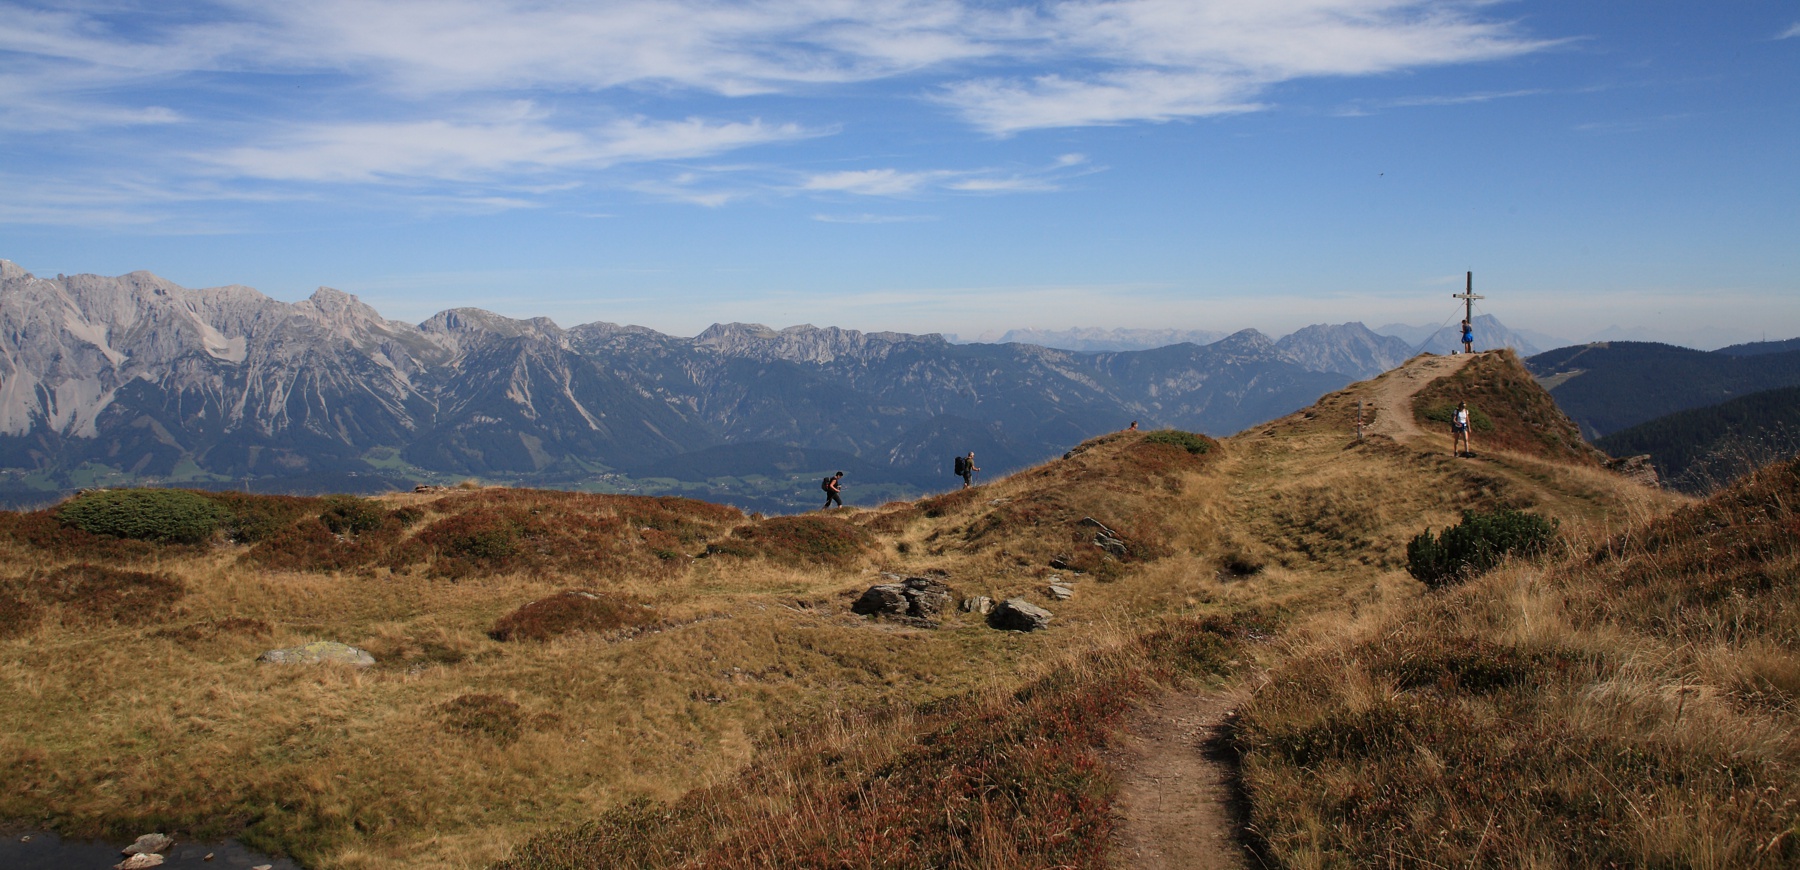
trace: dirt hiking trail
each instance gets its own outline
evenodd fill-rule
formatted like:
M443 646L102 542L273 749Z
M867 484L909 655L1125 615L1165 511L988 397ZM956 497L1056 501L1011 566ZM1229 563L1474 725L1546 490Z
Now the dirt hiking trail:
M1384 435L1406 444L1429 436L1415 424L1411 402L1414 396L1426 385L1435 380L1455 373L1472 360L1476 355L1458 354L1451 356L1431 356L1415 358L1369 382L1367 398L1375 409L1374 422L1367 427L1368 434Z
M1119 777L1119 823L1114 844L1115 866L1137 870L1254 870L1264 865L1243 834L1244 809L1236 780L1237 762L1226 731L1231 717L1265 675L1223 689L1197 692L1168 692L1145 703L1132 714L1121 736L1115 763ZM1417 444L1433 437L1414 423L1412 398L1429 383L1460 371L1475 355L1420 356L1366 383L1360 395L1376 409L1368 434L1387 436L1400 443Z
M1117 866L1148 870L1248 870L1260 864L1238 836L1243 822L1236 806L1235 761L1226 742L1225 725L1241 698L1228 692L1196 693L1169 693L1137 709L1126 726L1120 750L1127 758L1118 798L1123 813L1114 844Z

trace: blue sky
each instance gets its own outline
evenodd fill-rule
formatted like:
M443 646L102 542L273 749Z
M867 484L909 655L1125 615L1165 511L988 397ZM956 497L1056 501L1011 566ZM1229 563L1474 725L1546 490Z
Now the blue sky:
M324 284L357 294L391 317L414 320L463 304L569 324L606 319L690 336L716 320L978 334L1017 327L1165 327L1282 332L1313 322L1438 323L1453 313L1464 270L1474 270L1482 309L1510 324L1575 339L1624 331L1698 345L1800 335L1800 11L1796 2L1414 2L1410 0L961 0L565 3L482 0L0 3L0 255L40 274L149 270L187 286L246 284L291 301Z

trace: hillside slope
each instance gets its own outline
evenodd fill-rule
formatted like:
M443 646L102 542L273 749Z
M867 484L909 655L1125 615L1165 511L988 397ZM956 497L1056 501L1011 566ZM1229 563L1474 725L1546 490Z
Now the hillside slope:
M1723 351L1708 352L1649 342L1609 342L1560 348L1527 359L1527 367L1588 438L1596 438L1682 410L1706 406L1764 390L1800 385L1800 351L1785 350L1745 355Z
M1633 426L1596 440L1595 446L1616 456L1648 454L1670 486L1694 494L1707 494L1764 465L1792 457L1800 448L1800 386L1758 392L1715 405L1683 411Z
M1415 393L1475 358L1426 357L1222 442L1181 432L1116 432L1074 444L1064 456L993 482L916 502L762 519L701 502L491 488L390 496L377 500L204 496L231 512L214 537L190 544L124 540L71 527L52 512L0 515L0 691L19 701L0 710L0 818L44 820L69 833L232 832L318 868L636 866L1105 866L1122 812L1106 753L1131 708L1166 691L1205 691L1280 662L1291 645L1345 619L1372 618L1425 594L1405 570L1406 542L1425 527L1451 524L1463 509L1520 508L1559 517L1567 533L1599 537L1679 501L1576 461L1496 448L1473 460L1448 457L1448 438L1412 422ZM871 585L907 578L948 587L950 608L895 617L861 617L850 609ZM375 654L367 671L256 664L262 650L338 640ZM956 603L978 597L1025 600L1054 614L1041 632L1000 631ZM1536 403L1511 407L1500 390L1487 413L1524 418ZM1355 437L1358 400L1373 429Z

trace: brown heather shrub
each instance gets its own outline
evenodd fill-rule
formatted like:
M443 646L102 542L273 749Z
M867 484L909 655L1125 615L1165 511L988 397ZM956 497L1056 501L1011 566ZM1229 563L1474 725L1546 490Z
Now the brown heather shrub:
M83 563L57 569L32 581L31 586L42 600L58 604L64 613L88 620L135 624L151 621L165 614L185 593L185 586L180 580L160 573L124 570Z
M979 490L975 488L954 490L948 493L919 500L916 504L919 511L927 518L940 518L957 512L973 505Z
M670 577L685 567L687 552L700 550L705 542L744 518L737 509L682 498L617 496L535 490L494 489L446 497L435 502L434 511L448 515L430 524L416 536L421 556L431 556L435 573L456 578L480 571L564 572L587 577Z
M153 632L152 636L171 639L190 645L214 640L223 637L266 638L273 632L269 623L259 619L240 617L202 620L178 627L166 627Z
M195 545L179 544L165 544L94 534L59 522L53 511L49 509L22 513L0 512L0 540L10 540L18 546L38 551L50 562L71 559L113 562L135 562L171 552L196 551Z
M26 591L20 581L6 580L0 582L0 639L18 636L29 632L41 622L43 609Z
M306 516L319 511L323 500L312 497L250 494L228 491L201 493L207 498L223 506L231 515L225 526L228 538L239 543L255 544L272 536Z
M386 557L399 535L399 525L391 522L361 535L345 536L333 533L320 518L310 517L281 530L252 547L242 558L265 567L299 571L322 572L349 570L374 564Z
M437 710L446 730L467 736L484 738L502 746L516 742L524 728L526 721L519 704L497 695L480 693L471 693L459 696L439 706Z
M589 591L571 590L528 603L499 619L487 634L497 641L526 640L542 641L573 632L601 632L649 623L655 612L640 604L613 596L603 596Z
M1113 784L1100 754L1132 702L1164 684L1224 672L1243 639L1270 626L1264 617L1249 615L1183 621L1118 647L1082 655L1012 693L965 695L905 710L846 715L762 748L757 759L735 780L689 793L671 806L637 800L578 827L539 836L521 846L492 870L697 867L768 868L815 867L896 868L1104 868L1114 819Z
M778 561L831 566L845 566L874 547L874 538L868 531L844 519L820 516L786 516L769 518L735 528L728 540L715 545L712 550L721 555L755 556Z

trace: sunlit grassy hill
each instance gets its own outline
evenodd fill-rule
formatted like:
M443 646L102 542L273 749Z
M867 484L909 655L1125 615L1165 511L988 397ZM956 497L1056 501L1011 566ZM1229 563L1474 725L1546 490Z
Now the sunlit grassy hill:
M1301 798L1330 784L1281 735L1329 730L1419 686L1385 674L1338 679L1388 627L1465 600L1483 630L1500 624L1521 576L1605 611L1584 566L1638 560L1643 530L1683 501L1614 476L1599 466L1509 353L1466 358L1425 357L1222 442L1178 432L1120 432L1071 446L1067 456L978 487L880 507L764 519L706 503L495 488L358 499L290 499L208 495L217 529L191 543L129 540L72 527L58 511L0 515L0 691L18 702L0 707L0 817L83 831L235 831L314 867L875 866L1105 866L1117 810L1106 748L1130 705L1160 693L1274 682L1246 706L1243 742L1254 818L1273 859L1297 866L1366 863L1331 851L1400 842L1361 835L1363 794L1349 791L1323 807ZM1448 592L1429 592L1406 572L1407 541L1473 511L1502 507L1558 519L1560 544L1548 563L1522 563ZM911 576L947 584L954 606L927 620L859 617L849 607L870 585ZM1478 459L1455 459L1431 415L1444 390L1469 395L1498 432L1552 432L1477 443ZM375 655L369 668L257 664L261 651L321 640L348 642ZM1022 598L1055 614L1042 632L1000 632L954 603L974 597ZM1784 654L1772 639L1759 648L1780 692ZM1410 631L1462 639L1473 627L1433 621ZM1480 782L1433 800L1494 803ZM1405 733L1364 742L1418 748ZM1649 618L1629 628L1652 638L1665 629ZM1501 854L1477 832L1474 859ZM1404 840L1427 867L1433 845Z

